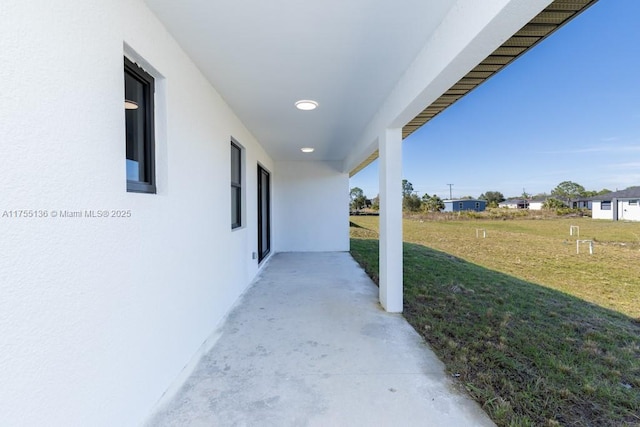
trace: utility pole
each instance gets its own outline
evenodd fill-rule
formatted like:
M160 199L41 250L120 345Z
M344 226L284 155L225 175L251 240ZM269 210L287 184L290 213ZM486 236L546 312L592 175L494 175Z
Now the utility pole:
M455 184L445 184L449 186L450 193L450 197L449 200L452 200L452 186Z

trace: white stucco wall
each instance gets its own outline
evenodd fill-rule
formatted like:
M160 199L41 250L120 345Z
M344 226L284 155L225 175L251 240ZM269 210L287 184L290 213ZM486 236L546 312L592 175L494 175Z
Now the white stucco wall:
M306 161L304 162L276 162L274 177L274 238L275 250L279 252L300 251L349 251L349 220L348 216L349 194L349 178L347 173L340 172L341 162L322 162Z
M629 200L617 200L618 210L618 220L636 221L640 221L640 203L631 205ZM593 201L592 206L592 218L597 219L606 219L613 220L614 211L612 202L612 210L601 210L601 201Z
M601 201L593 201L592 206L592 218L595 219L607 219L612 220L613 218L613 207L609 210L602 210L601 207Z
M631 205L629 200L620 200L618 203L618 212L619 220L640 221L640 206L637 201L634 205Z
M67 0L63 2L5 0L0 8L0 187L2 191L0 212L22 209L61 210L131 210L131 218L0 218L0 425L137 426L197 351L256 273L258 265L250 256L256 249L256 161L274 171L272 161L141 0ZM156 154L158 195L126 193L123 91L123 52L125 43L164 77L156 79ZM246 227L230 231L229 143L231 135L246 148Z

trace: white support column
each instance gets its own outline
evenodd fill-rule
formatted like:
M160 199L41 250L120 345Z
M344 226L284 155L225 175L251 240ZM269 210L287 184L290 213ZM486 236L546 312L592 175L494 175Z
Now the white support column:
M384 134L379 137L379 160L380 221L379 278L379 294L380 302L387 312L400 313L403 309L403 273L402 232L402 128L385 129Z

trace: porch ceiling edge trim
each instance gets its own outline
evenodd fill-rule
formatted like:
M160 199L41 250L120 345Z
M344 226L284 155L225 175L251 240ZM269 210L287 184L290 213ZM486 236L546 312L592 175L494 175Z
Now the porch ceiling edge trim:
M555 0L540 13L511 37L443 94L413 119L403 127L402 134L403 140L447 108L503 69L512 62L552 34L561 27L597 2L599 0ZM379 157L379 152L376 150L348 174L352 177Z

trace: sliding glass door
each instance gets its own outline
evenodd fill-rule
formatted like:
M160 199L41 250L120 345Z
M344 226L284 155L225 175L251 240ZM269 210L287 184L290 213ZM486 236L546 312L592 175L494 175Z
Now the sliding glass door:
M258 164L258 259L260 263L270 252L270 238L271 234L270 229L270 174Z

